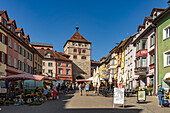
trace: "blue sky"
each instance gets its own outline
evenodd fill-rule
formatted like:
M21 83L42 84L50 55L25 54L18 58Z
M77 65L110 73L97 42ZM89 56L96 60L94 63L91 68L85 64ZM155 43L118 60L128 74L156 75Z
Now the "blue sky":
M160 8L168 8L167 1L169 0L1 0L0 4L0 10L7 10L10 19L15 19L18 27L23 27L25 34L29 34L32 42L52 43L54 45L54 49L58 51L63 51L63 47L65 43L75 32L75 27L77 23L79 27L79 31L88 41L92 42L92 59L99 61L102 56L107 56L109 52L116 44L116 42L120 42L122 40L135 33L136 33L138 25L143 24L144 17L149 16L153 8L157 7Z

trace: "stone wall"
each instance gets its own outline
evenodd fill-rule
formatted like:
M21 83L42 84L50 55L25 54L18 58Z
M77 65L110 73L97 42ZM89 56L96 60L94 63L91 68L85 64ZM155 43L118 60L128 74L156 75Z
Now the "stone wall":
M86 79L88 79L90 77L91 71L91 62L89 61L77 61L73 60L72 68L73 70L73 81L75 81L77 76L81 76L85 78Z

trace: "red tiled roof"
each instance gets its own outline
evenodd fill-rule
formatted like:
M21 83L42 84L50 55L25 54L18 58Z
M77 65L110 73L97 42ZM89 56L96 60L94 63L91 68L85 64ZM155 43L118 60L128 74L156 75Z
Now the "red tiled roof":
M71 56L62 52L57 52L63 56L69 56L67 57Z
M14 20L9 19L8 23L9 22L13 22Z
M154 11L158 10L159 11L163 11L167 8L153 8L150 16L153 16Z
M80 33L76 32L69 40L70 41L74 41L83 42L92 43L90 42L83 37Z
M59 53L52 50L47 50L43 49L45 50L39 49L38 48L38 52L45 58L46 54L49 53L50 53L52 57L49 59L54 59L61 60L72 61L67 58L63 56Z
M144 26L145 24L145 23L147 20L152 21L154 19L151 17L145 17L143 24Z
M5 10L1 10L0 13L1 14L5 13L7 11Z
M138 32L141 27L144 28L146 26L142 25L139 25L137 30Z
M56 56L56 59L60 60L64 60L71 61L71 60L63 56L64 53L60 52L55 52ZM61 53L62 53L62 54L61 55Z
M22 28L18 28L15 30L22 30Z

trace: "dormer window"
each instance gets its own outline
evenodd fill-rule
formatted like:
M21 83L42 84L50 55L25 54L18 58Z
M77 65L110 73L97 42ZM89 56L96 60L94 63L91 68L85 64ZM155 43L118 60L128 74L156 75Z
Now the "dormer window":
M8 29L11 29L11 26L7 26Z
M47 53L46 58L51 58L51 56L52 55L48 54Z
M2 17L1 21L4 26L8 25L7 24L6 20Z

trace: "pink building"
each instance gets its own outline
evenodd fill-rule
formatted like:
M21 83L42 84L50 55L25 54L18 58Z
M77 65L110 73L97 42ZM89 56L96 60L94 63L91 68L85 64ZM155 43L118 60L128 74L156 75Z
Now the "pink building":
M9 18L6 11L0 11L0 30L3 31L5 31L0 34L2 38L1 42L3 40L7 47L7 54L5 55L6 65L6 75L13 75L23 73L32 73L33 67L33 50L29 45L30 40L29 35L25 35L23 29L21 28L17 28L15 21L10 19Z

